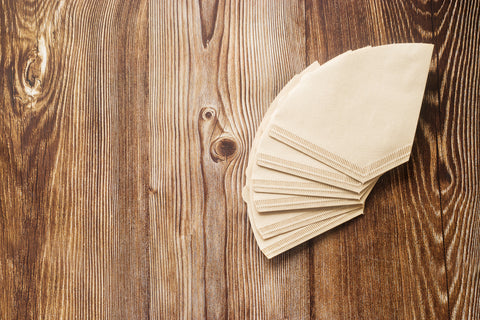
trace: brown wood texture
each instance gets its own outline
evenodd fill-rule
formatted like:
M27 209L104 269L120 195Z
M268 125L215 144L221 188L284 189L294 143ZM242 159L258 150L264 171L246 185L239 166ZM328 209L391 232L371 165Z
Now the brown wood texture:
M149 21L150 33L150 114L151 140L149 152L152 194L150 198L150 244L151 314L153 318L199 318L220 319L233 317L289 319L305 318L309 311L308 254L305 250L294 250L274 261L268 261L257 248L246 214L246 207L240 196L249 147L257 127L270 102L285 83L305 66L304 6L302 2L270 0L255 4L241 1L199 3L195 1L163 2L150 2Z
M170 0L0 0L0 207L0 319L216 319L237 318L262 319L480 319L480 118L480 6L478 1L286 0ZM397 42L430 42L436 46L410 162L383 175L367 201L366 214L269 261L257 248L240 194L249 150L256 130L270 102L290 78L316 59L321 63L349 49Z
M437 173L436 117L439 107L437 99L436 65L435 60L432 64L410 161L382 176L366 203L365 215L312 241L311 251L312 297L312 316L321 319L393 319L447 319L448 313L440 201L438 194ZM355 49L369 45L377 45L400 42L432 42L432 31L431 7L429 3L407 3L363 0L349 3L333 0L329 1L307 1L307 18L310 35L307 39L307 53L310 60L327 61L349 48ZM327 274L330 281L324 281ZM331 299L324 299L333 293Z
M438 173L443 219L444 241L449 300L449 308L452 319L480 319L480 313L480 104L480 3L476 1L433 1L433 23L438 64L438 99L440 106L438 120Z
M148 7L146 1L1 1L0 13L1 43L0 71L2 94L0 117L1 182L0 221L0 319L85 319L94 318L127 319L148 317L150 308L148 190L148 132L145 124L148 114Z

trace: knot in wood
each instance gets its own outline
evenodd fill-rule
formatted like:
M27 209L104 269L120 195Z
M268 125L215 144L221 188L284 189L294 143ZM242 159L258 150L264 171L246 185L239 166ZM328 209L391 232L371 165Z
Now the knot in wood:
M202 109L201 114L202 119L207 121L210 120L214 119L216 115L216 110L210 107L206 107Z
M45 38L41 37L38 42L38 46L31 51L24 65L23 74L23 85L25 93L31 98L36 96L40 93L42 85L42 81L45 75L47 62L47 50L45 42Z
M28 60L27 63L25 71L25 79L26 85L33 89L37 86L37 81L41 82L40 78L41 76L41 61L42 60L37 57L35 57Z
M211 146L210 151L212 159L216 162L221 161L225 161L229 158L235 155L237 151L237 145L236 141L232 138L228 137L221 137L212 142Z

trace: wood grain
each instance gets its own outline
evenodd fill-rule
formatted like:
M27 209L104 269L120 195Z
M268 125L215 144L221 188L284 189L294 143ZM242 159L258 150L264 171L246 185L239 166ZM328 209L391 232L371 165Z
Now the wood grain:
M452 319L480 319L480 154L480 62L480 5L478 1L434 1L432 5L435 42L437 44L439 96L440 103L438 140L439 160L439 168L438 173L441 192L441 205L443 212L443 219L450 313Z
M0 257L1 319L122 318L147 317L149 308L147 184L148 170L146 149L141 147L148 142L148 134L142 124L147 113L148 66L145 59L147 44L146 1L20 1L1 1L1 47L0 68L2 93L0 123L1 177L0 184L1 236Z
M432 65L411 158L407 164L393 170L381 178L367 201L365 215L312 241L311 252L311 271L312 317L318 319L447 319L448 313L440 203L436 174L437 161L435 121L438 108L435 61ZM316 59L323 62L349 49L354 49L369 45L377 45L398 42L432 42L430 4L400 2L368 1L345 2L333 0L329 1L307 1L307 56L310 62Z
M273 261L268 261L261 253L254 240L246 214L246 207L240 196L248 152L255 130L268 106L276 94L291 77L305 67L304 54L305 50L304 17L303 2L271 1L256 3L249 1L183 1L173 2L151 1L150 6L150 125L152 129L150 149L151 169L150 223L151 229L150 251L151 287L152 296L151 313L153 318L175 318L220 319L229 318L274 319L287 318L300 319L309 317L308 254L295 250Z
M99 0L0 0L0 255L0 319L214 319L237 318L262 319L480 319L480 243L479 148L480 126L479 1L281 0ZM290 78L315 60L325 61L349 49L387 42L434 42L435 52L410 162L382 176L367 202L365 215L269 261L257 248L240 194L244 181L244 170L255 131L271 101Z

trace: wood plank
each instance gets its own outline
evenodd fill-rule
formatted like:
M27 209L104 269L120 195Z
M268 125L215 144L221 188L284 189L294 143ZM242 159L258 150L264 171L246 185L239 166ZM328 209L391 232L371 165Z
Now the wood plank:
M480 160L480 31L480 5L478 1L433 1L433 22L438 59L438 72L440 110L438 139L439 161L439 181L441 192L441 203L443 214L447 274L451 319L480 319Z
M0 110L0 319L59 318L143 319L148 318L400 318L473 319L480 318L479 189L479 8L478 1L391 2L368 0L354 2L312 0L214 1L107 0L103 1L1 0L0 5L0 84L3 89ZM272 260L266 260L256 246L240 194L248 153L256 129L270 102L286 82L315 58L323 62L348 49L374 44L413 41L435 42L437 53L431 71L411 161L383 176L367 202L366 215Z
M351 319L355 318L370 319L446 319L448 314L440 203L436 175L437 163L436 140L436 118L438 107L435 61L432 65L411 158L407 164L393 170L382 177L367 201L365 215L312 241L311 248L312 265L311 270L312 317L319 319ZM323 62L349 49L396 42L432 42L432 28L430 10L430 3L399 1L393 2L366 0L352 2L308 0L306 5L307 27L307 57L309 63L315 59Z
M14 0L0 2L0 52L0 80L3 91L0 112L0 275L0 319L65 318L146 318L149 310L147 185L148 169L148 155L141 145L148 145L148 133L144 125L147 112L147 1L89 1Z
M295 74L305 67L304 54L305 50L304 15L303 1L271 1L257 3L246 1L151 1L149 14L150 38L150 125L152 129L150 145L151 173L150 217L151 227L151 318L231 318L235 317L261 319L293 318L300 319L309 317L308 257L304 250L295 250L270 262L261 254L254 240L247 217L245 205L240 196L248 152L255 130L268 106L282 86Z

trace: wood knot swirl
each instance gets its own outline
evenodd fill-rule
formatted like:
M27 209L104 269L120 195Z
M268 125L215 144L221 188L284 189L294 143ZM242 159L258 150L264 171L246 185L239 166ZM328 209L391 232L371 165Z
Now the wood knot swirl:
M237 141L233 135L229 132L227 124L219 117L219 113L215 107L211 106L205 106L200 110L199 119L199 130L203 146L206 146L201 150L208 150L210 154L210 158L216 163L230 160L233 157L238 153L239 146Z
M22 66L21 80L18 84L16 92L16 97L24 106L33 107L44 86L42 82L45 77L47 66L47 50L44 37L41 37L38 41L38 43L36 47L30 51L24 59Z
M237 142L231 137L224 136L218 138L212 142L210 149L210 153L212 158L215 162L225 161L232 157L236 154L237 150Z
M25 73L24 77L25 81L25 85L33 89L37 86L41 84L41 59L36 58L38 57L33 57L28 60L25 69Z
M201 116L203 120L208 121L214 119L216 116L216 111L214 108L208 107L204 107L201 112Z

